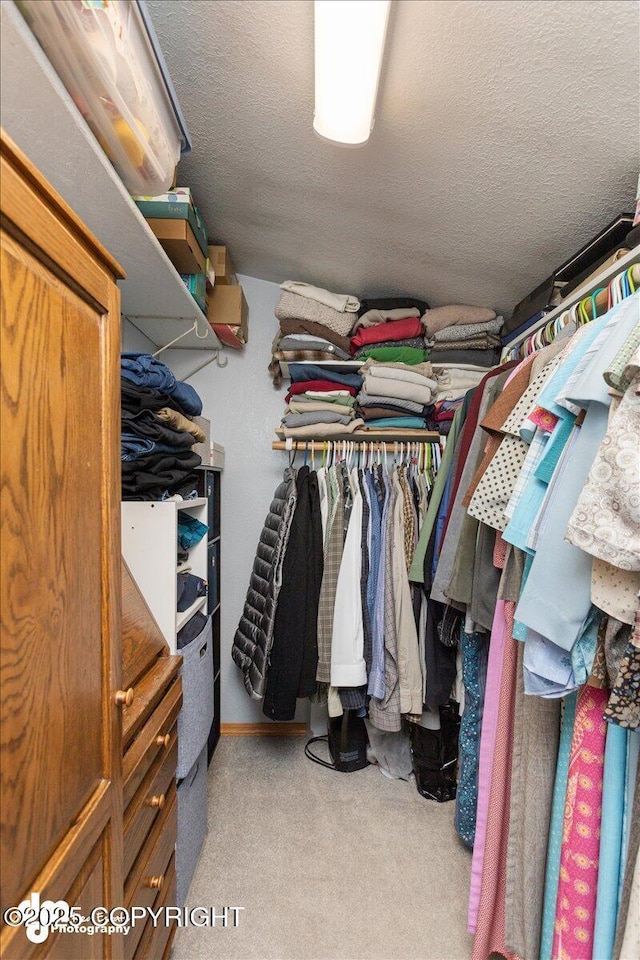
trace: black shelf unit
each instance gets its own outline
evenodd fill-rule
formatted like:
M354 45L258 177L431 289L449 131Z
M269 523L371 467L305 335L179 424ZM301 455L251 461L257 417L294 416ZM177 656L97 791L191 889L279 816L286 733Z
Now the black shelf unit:
M210 763L220 737L220 709L221 705L220 674L221 613L220 590L221 530L221 468L203 464L197 468L198 480L198 496L207 498L208 504L208 542L207 546L208 594L207 614L212 617L214 673L214 717L208 740L208 759Z

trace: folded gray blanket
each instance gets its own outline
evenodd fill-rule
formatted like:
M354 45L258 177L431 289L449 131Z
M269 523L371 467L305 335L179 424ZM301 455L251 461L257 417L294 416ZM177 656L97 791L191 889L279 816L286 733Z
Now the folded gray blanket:
M303 427L312 425L333 423L346 425L352 421L353 417L327 411L323 412L297 413L290 413L285 415L281 421L283 425L289 428Z
M444 328L435 332L432 337L434 342L462 341L468 339L476 339L484 334L497 336L501 330L504 322L502 316L498 318L478 323L458 324Z
M392 404L400 409L405 410L410 413L422 413L425 405L418 402L397 398L392 399L386 396L371 394L362 389L357 396L357 405L361 407L371 407L382 406Z
M437 388L437 383L423 378L424 385L406 381L372 376L371 372L367 372L363 385L365 390L389 398L409 400L424 405L430 404Z
M278 349L282 351L297 350L320 351L333 354L336 358L344 360L352 360L351 355L334 344L326 340L319 338L309 337L309 339L297 339L292 336L283 336L278 343Z
M475 338L470 338L462 340L440 341L433 341L432 345L428 348L432 353L437 351L448 350L473 350L471 349L483 350L501 346L501 337L493 335L482 335Z
M323 325L343 336L348 336L357 318L353 313L340 312L318 301L289 292L283 290L275 309L275 315L278 321L296 319L309 320Z

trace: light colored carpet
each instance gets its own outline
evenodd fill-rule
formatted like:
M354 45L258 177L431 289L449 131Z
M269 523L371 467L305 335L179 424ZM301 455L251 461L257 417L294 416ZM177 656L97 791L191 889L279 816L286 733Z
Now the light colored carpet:
M248 738L222 738L209 773L209 832L186 906L243 906L239 928L185 928L178 931L172 960L393 960L468 960L472 939L466 932L466 908L471 856L456 837L453 826L454 803L437 804L421 798L413 784L385 779L375 766L348 775L324 769L304 757L304 738Z

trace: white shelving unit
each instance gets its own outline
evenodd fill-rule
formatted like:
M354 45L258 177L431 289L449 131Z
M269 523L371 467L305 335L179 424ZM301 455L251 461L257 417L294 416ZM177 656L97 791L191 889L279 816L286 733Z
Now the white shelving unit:
M186 513L207 525L208 502L206 497L183 501L123 501L121 507L122 555L153 614L169 646L171 653L177 653L176 634L198 610L206 614L207 596L198 598L187 611L177 613L177 571L188 567L191 573L206 580L208 576L207 533L189 552L188 566L177 564L177 533L180 514Z
M202 340L192 331L175 345L177 349L219 350L221 344L130 196L12 0L2 0L0 33L3 80L0 92L3 127L125 270L127 278L121 282L122 313L156 345L164 346L197 323Z

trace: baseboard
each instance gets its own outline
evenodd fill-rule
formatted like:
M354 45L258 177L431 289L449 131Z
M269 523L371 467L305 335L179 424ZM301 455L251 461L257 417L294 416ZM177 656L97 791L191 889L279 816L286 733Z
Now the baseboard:
M272 722L268 723L221 723L220 731L222 736L259 736L298 737L307 736L308 730L306 723L286 722Z

